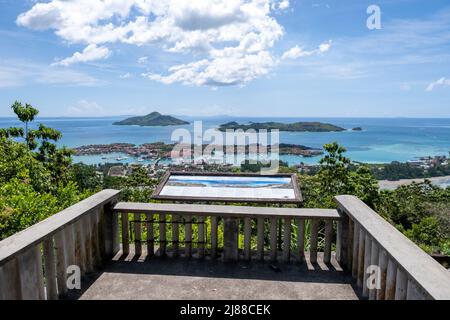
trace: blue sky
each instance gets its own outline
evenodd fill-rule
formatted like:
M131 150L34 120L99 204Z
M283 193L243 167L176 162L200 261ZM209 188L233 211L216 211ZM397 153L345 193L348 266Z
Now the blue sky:
M383 1L347 0L213 0L169 0L165 1L143 0L114 0L30 1L0 0L0 116L12 115L9 107L15 99L28 102L40 109L42 116L97 116L143 114L156 110L168 114L206 116L213 115L325 117L450 117L450 5L448 1L387 0ZM381 30L369 30L366 25L368 5L377 4L381 10Z

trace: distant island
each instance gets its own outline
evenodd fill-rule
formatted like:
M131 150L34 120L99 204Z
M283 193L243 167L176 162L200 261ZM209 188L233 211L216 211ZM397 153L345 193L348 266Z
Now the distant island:
M189 122L184 121L168 115L163 115L158 112L153 112L149 114L144 116L139 116L128 118L118 122L114 122L113 125L129 125L150 126L163 126L182 125L189 124Z
M279 131L302 132L336 132L345 131L346 129L327 123L315 122L302 122L288 123L270 122L258 123L240 124L234 121L220 125L218 130L225 131L229 129L234 130L242 129L243 130L253 129L257 131L266 129L267 130L271 130L278 129Z
M351 130L355 131L362 131L362 128L360 127L356 127Z

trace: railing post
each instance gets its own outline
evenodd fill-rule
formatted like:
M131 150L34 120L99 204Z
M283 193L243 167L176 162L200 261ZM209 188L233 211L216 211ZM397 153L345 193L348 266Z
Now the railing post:
M304 249L304 245L305 225L305 221L306 220L297 218L297 246L298 258L300 263L304 261L304 256L305 254Z
M234 261L238 261L238 241L239 229L238 231L239 223L239 219L235 218L228 217L224 219L224 245L223 258L225 262Z
M352 265L348 266L349 256L349 218L347 214L340 208L337 209L342 219L337 223L337 237L336 254L336 258L339 264L343 269L350 269Z
M0 291L0 300L17 300L21 298L20 285L19 273L18 264L18 260L15 256L14 258L10 260L1 266L0 267L0 284L1 282Z
M214 216L212 216L211 219L211 254L212 258L216 258L217 256L218 236L218 217Z
M112 211L113 206L114 208L115 201L112 201L104 206L103 210L101 212L101 218L103 221L103 238L104 254L102 258L105 259L112 257L117 254L120 250L119 232L119 228L118 213Z

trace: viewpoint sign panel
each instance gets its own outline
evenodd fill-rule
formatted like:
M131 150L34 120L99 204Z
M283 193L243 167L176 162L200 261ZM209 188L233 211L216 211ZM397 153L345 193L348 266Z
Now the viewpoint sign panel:
M292 174L259 175L255 174L211 173L175 172L168 172L162 180L160 184L155 191L153 198L163 200L173 200L193 202L198 201L241 202L289 203L300 203L302 200L300 191L297 184L296 175Z

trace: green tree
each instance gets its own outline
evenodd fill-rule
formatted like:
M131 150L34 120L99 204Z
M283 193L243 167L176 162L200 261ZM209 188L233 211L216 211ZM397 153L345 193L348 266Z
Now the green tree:
M34 121L35 117L37 116L39 112L38 110L34 108L29 104L28 103L23 106L21 102L15 101L11 108L12 108L14 112L17 116L20 121L24 123L25 127L25 131L24 134L26 139L28 139L28 126L30 122Z

